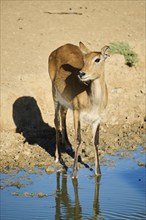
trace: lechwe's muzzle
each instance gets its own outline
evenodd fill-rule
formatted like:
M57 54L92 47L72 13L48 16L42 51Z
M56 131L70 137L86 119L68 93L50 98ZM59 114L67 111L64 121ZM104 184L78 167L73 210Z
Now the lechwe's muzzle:
M81 72L83 71L79 71L79 78L81 79L87 74L83 72Z

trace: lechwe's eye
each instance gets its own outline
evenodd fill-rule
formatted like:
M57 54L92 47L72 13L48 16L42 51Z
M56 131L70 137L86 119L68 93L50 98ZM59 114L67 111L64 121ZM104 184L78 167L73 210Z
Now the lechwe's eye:
M99 61L100 63L100 58L97 58L97 60L96 58L94 62L98 63Z

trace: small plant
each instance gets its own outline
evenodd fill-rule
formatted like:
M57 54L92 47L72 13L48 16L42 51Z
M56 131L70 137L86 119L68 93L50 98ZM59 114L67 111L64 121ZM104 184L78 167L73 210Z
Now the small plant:
M137 61L138 63L138 56L130 47L128 43L122 42L114 42L110 43L110 48L111 54L120 54L124 56L126 65L128 65L130 67L134 66Z

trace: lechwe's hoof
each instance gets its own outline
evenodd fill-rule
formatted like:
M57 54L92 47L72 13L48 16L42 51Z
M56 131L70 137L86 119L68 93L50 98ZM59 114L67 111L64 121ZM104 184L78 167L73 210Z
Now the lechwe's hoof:
M78 176L73 176L72 174L72 179L78 179Z
M78 176L76 171L75 170L72 174L72 179L78 179Z

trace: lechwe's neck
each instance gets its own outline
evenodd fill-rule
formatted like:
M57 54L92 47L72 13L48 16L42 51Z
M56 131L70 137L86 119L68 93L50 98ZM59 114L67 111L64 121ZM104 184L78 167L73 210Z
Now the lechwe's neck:
M99 109L99 111L103 111L107 104L107 88L104 78L104 73L101 73L103 74L99 77L101 78L97 78L90 83L90 96L89 94L90 100L92 105L97 105Z

